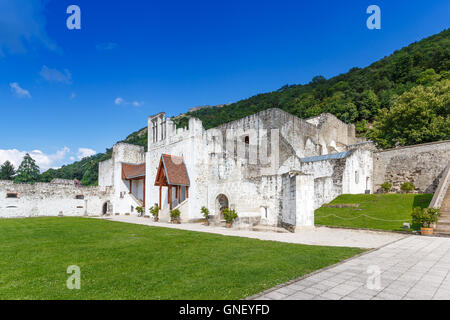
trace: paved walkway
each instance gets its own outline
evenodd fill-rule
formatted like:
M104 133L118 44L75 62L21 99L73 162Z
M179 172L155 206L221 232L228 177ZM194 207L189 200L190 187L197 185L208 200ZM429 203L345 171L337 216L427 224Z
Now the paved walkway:
M101 219L152 226L164 227L194 231L234 236L253 238L263 240L269 240L283 242L314 245L337 246L368 248L377 248L407 236L403 234L358 230L341 229L324 227L308 228L295 233L286 232L282 233L271 231L254 231L233 229L217 226L205 226L200 223L184 223L176 225L168 223L159 222L155 223L152 219L132 216L113 216Z
M318 299L337 300L341 299L350 300L398 300L403 299L412 300L421 299L450 300L450 238L410 236L350 260L336 266L317 272L298 281L265 292L258 296L250 297L250 299L262 299L313 300Z

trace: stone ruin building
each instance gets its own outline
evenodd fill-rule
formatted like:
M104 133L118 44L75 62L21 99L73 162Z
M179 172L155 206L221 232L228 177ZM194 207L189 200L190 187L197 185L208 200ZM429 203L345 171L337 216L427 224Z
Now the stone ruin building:
M98 215L137 215L136 207L145 207L145 214L149 215L148 209L157 203L161 208L160 221L168 221L170 210L176 208L180 210L182 221L196 222L202 219L201 206L209 208L211 215L218 224L222 221L221 211L225 208L235 209L239 216L239 224L280 226L293 230L314 226L314 210L342 194L378 193L383 182L390 181L396 191L403 182L409 181L415 184L416 192L435 193L448 173L448 165L450 158L450 141L445 141L380 151L370 142L356 136L354 125L344 123L331 114L324 114L308 119L301 119L279 109L274 108L206 130L199 119L190 117L188 128L177 128L172 119L161 113L148 118L148 152L141 146L119 143L114 146L111 159L100 162L98 187L85 187L63 182L46 184L20 185L0 180L0 217L51 215L85 216Z

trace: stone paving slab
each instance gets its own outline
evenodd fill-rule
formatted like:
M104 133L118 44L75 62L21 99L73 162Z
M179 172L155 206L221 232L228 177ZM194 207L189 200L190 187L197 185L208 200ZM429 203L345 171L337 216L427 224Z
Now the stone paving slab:
M145 218L133 216L111 216L106 218L98 218L107 220L153 226L187 230L191 231L204 232L224 235L245 237L263 240L268 240L292 243L313 245L334 246L367 248L377 248L407 236L408 235L397 233L383 232L360 230L341 229L337 228L317 227L306 228L295 233L279 233L271 231L254 231L234 229L235 228L228 229L224 227L216 226L205 226L200 223L191 223L173 224L162 222L153 222L151 218Z
M337 265L312 274L301 279L254 296L247 299L314 300L318 299L341 300L450 300L450 238L436 237L408 236L378 249L361 255Z

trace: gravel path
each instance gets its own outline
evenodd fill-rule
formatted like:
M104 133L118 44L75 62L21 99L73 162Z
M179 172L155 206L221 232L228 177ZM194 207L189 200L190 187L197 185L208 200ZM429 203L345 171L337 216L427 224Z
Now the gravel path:
M367 248L377 248L397 240L407 237L407 235L396 233L343 229L322 227L306 228L295 233L287 232L283 233L271 231L254 231L233 229L229 229L218 226L205 226L200 223L185 223L176 225L168 223L160 222L155 223L149 218L143 218L132 216L113 216L100 219L145 225L171 228L233 236L237 236L265 240L312 245L337 246Z

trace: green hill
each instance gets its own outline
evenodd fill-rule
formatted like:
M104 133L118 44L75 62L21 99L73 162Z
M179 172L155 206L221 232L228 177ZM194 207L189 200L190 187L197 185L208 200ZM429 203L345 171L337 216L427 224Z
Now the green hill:
M403 48L365 68L353 68L348 72L329 79L319 76L314 77L310 83L302 85L286 85L275 91L254 96L228 105L204 108L178 116L175 120L177 126L187 126L189 117L196 117L202 120L206 129L253 114L266 109L276 107L302 118L315 116L325 112L332 113L344 122L356 124L358 134L370 137L381 147L391 147L395 145L406 145L446 139L450 139L450 96L450 28L442 32ZM93 156L55 170L49 170L41 175L41 181L49 181L54 177L71 179L76 178L88 185L97 183L99 162L109 158L112 152L109 148L105 153ZM147 133L145 128L131 134L122 141L147 147Z

